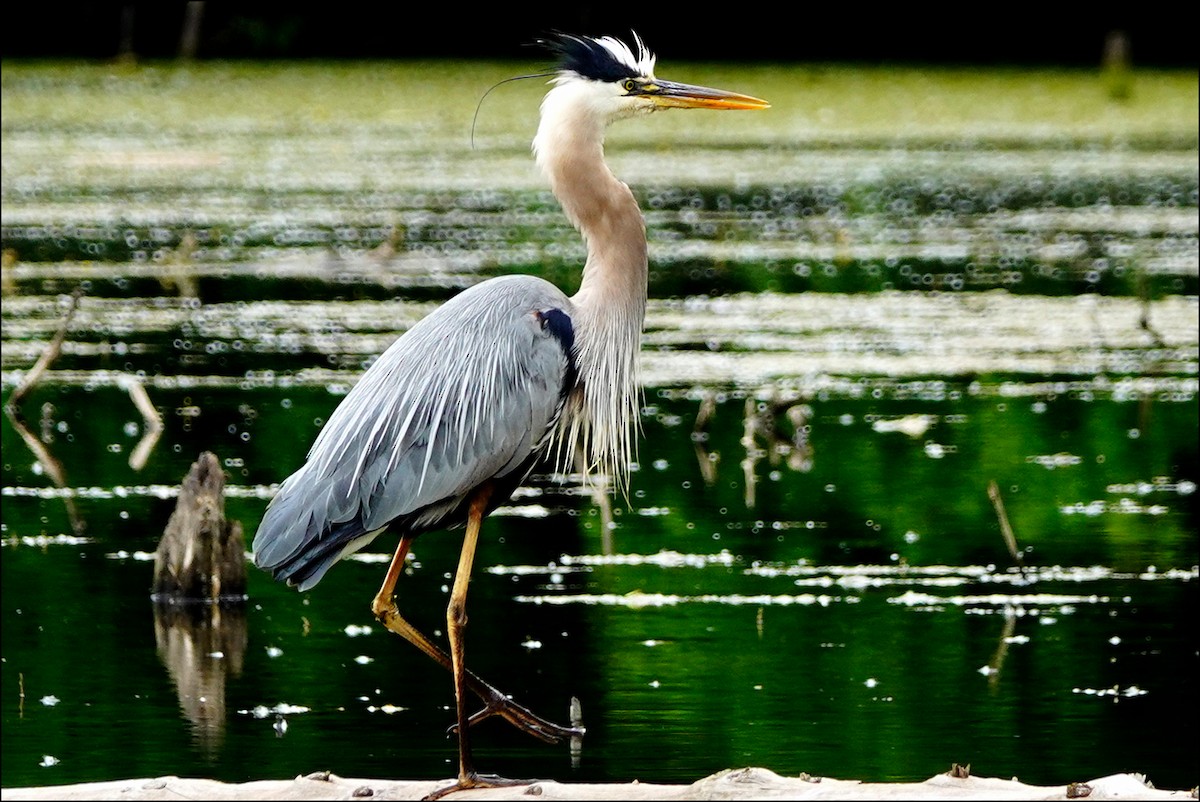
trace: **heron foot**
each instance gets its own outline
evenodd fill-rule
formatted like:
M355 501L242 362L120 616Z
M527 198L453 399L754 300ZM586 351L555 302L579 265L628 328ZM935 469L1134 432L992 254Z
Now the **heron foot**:
M437 800L456 791L485 788L509 787L530 785L535 781L529 780L517 780L500 777L496 775L482 775L473 772L469 772L460 776L455 783L436 790L423 799L428 801Z
M582 725L564 727L541 718L522 706L514 702L497 689L466 669L464 679L465 686L484 703L484 708L468 719L469 726L495 715L501 716L518 729L548 743L556 743L569 737L577 738L585 734ZM452 669L450 657L418 631L401 616L386 582L372 604L372 610L378 620L388 629L413 644L445 668ZM396 565L404 564L399 550ZM458 730L455 723L448 732L454 733ZM576 721L579 717L572 713L572 719Z
M493 716L500 716L518 729L547 743L557 743L566 738L581 738L587 730L580 724L573 726L563 726L549 721L538 716L528 709L497 692L495 696L485 700L486 706L468 718L468 727ZM454 724L448 730L449 735L457 732L458 725Z

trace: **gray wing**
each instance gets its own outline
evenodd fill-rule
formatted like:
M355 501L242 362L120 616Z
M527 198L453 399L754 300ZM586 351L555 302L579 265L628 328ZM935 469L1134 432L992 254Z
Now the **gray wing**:
M315 585L335 561L365 545L390 524L412 534L461 523L466 499L472 490L490 479L506 484L509 494L524 477L535 454L560 413L569 382L573 382L571 303L553 284L529 276L513 276L488 280L459 294L410 329L379 357L332 414L310 451L306 464L283 483L267 510L253 543L256 564L305 589Z

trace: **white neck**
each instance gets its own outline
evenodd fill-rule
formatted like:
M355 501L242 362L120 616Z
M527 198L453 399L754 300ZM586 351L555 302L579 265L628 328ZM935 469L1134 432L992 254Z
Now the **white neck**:
M600 88L580 81L558 85L546 95L533 150L566 214L585 239L588 254L578 292L571 298L575 306L576 357L581 386L573 414L563 416L569 431L564 435L572 449L581 445L588 461L623 485L633 453L633 431L639 411L638 353L646 303L648 270L644 220L629 188L615 177L602 158L605 128L612 116L611 101Z

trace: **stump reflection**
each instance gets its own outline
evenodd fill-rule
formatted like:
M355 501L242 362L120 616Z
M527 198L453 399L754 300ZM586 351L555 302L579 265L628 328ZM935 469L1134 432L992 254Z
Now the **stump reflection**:
M226 716L225 692L227 678L241 676L248 641L245 603L216 604L159 602L154 605L156 651L175 684L181 711L191 723L195 740L205 758L216 758L223 741Z

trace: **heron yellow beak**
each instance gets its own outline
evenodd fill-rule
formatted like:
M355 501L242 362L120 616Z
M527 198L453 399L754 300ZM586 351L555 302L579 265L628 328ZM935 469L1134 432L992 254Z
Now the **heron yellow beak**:
M740 110L754 110L770 108L770 102L750 96L718 89L660 80L656 80L641 87L639 93L651 100L659 108L698 108Z

